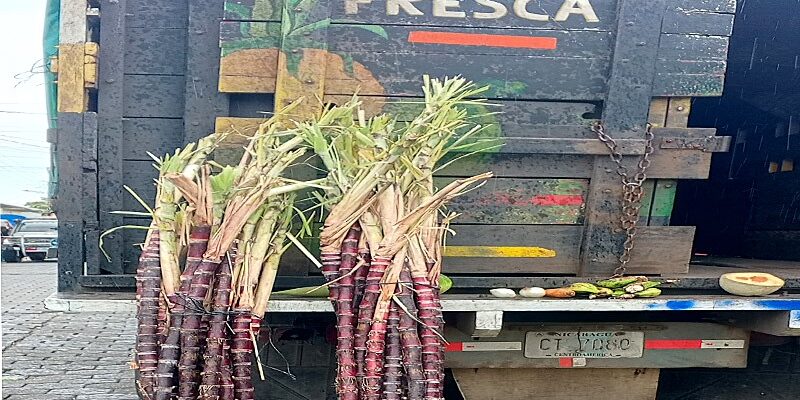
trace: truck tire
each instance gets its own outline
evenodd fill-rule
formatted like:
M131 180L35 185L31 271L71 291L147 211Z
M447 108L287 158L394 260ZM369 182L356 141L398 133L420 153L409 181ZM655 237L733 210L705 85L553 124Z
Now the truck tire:
M46 254L36 253L34 253L30 255L29 256L32 261L39 262L44 261L46 258Z
M20 259L19 255L16 251L12 249L7 249L9 250L3 250L2 253L2 261L8 263L15 263L20 261Z

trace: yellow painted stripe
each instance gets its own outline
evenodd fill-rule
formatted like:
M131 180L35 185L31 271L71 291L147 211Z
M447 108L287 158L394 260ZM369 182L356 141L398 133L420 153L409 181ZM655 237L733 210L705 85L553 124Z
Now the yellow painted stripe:
M444 255L450 257L472 257L515 258L552 258L557 256L556 251L550 249L539 247L519 247L497 246L445 246Z

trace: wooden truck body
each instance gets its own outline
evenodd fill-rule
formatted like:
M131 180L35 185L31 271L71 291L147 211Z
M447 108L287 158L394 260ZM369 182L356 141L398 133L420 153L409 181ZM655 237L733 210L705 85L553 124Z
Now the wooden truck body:
M798 328L800 301L791 296L765 300L743 300L706 293L717 288L715 270L689 271L695 227L670 225L679 181L708 179L712 153L727 150L730 137L715 136L715 128L687 128L694 99L722 96L736 7L733 0L62 0L58 59L57 208L59 223L59 288L67 302L70 293L132 289L142 231L122 230L103 236L105 256L97 244L103 232L122 225L147 225L149 220L112 213L141 208L124 185L150 203L155 194L150 154L164 154L214 131L250 135L267 113L303 96L305 100L295 116L301 118L358 93L369 116L384 112L407 116L420 106L422 75L437 77L460 75L488 87L486 95L498 108L481 110L485 137L499 144L489 151L457 160L438 172L438 182L493 170L495 179L454 202L451 210L460 213L445 252L444 269L463 293L442 300L447 313L448 363L466 399L489 399L480 382L507 382L500 398L514 399L566 379L580 386L599 378L625 381L629 399L654 397L659 368L745 366L750 329L791 336ZM616 141L624 163L636 174L636 162L651 149L633 250L627 272L661 276L688 296L601 303L585 300L491 299L482 294L490 287L556 286L611 275L618 266L627 232L621 227L623 184L608 149L592 128L598 124ZM306 399L335 396L329 380L318 379L331 371L330 346L324 341L324 326L333 320L314 316L330 309L325 300L278 299L270 307L275 344L265 357L270 366L296 365ZM277 287L311 286L322 281L318 270L298 253L286 255ZM288 378L278 374L261 392L290 399ZM218 161L234 160L243 142L232 140L218 154ZM735 324L699 323L720 312L736 313ZM693 313L695 319L673 316L675 311ZM301 332L302 341L293 343L291 332ZM800 287L793 276L787 288Z

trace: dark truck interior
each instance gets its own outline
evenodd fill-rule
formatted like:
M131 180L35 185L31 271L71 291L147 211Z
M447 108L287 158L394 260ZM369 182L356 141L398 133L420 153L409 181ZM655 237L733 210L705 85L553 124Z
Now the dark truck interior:
M698 98L692 103L689 125L693 127L715 127L718 135L732 136L730 152L714 154L709 180L680 181L670 225L697 225L694 247L695 263L723 267L765 268L779 270L781 275L797 275L796 261L800 261L800 163L800 128L800 32L797 28L800 17L800 3L794 0L758 1L747 0L739 3L729 50L727 72L723 96L719 98Z

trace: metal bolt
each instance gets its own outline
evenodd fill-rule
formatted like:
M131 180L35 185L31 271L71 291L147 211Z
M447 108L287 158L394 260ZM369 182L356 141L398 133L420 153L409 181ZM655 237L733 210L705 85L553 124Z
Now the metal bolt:
M626 23L626 26L634 26L635 24L634 22L630 21Z
M641 47L642 46L646 46L647 43L645 42L640 42L636 43L636 45Z
M199 122L192 122L192 125L195 126L199 126Z
M678 106L677 109L677 111L684 111L685 108L682 106Z
M315 82L311 79L306 79L305 82L307 84L312 84Z
M670 188L673 186L671 184L667 184L666 183L665 188Z
M304 10L300 7L297 7L293 10L296 12L301 12Z
M108 78L110 79L106 79L106 83L113 83L116 81L112 78Z
M299 53L299 49L295 48L294 48L290 51L294 54L295 54Z
M596 258L592 258L591 261L593 262L597 262L600 261Z
M607 194L612 192L611 189L607 189L603 190L603 192Z
M620 233L624 230L620 228L616 228L612 231L615 233Z

